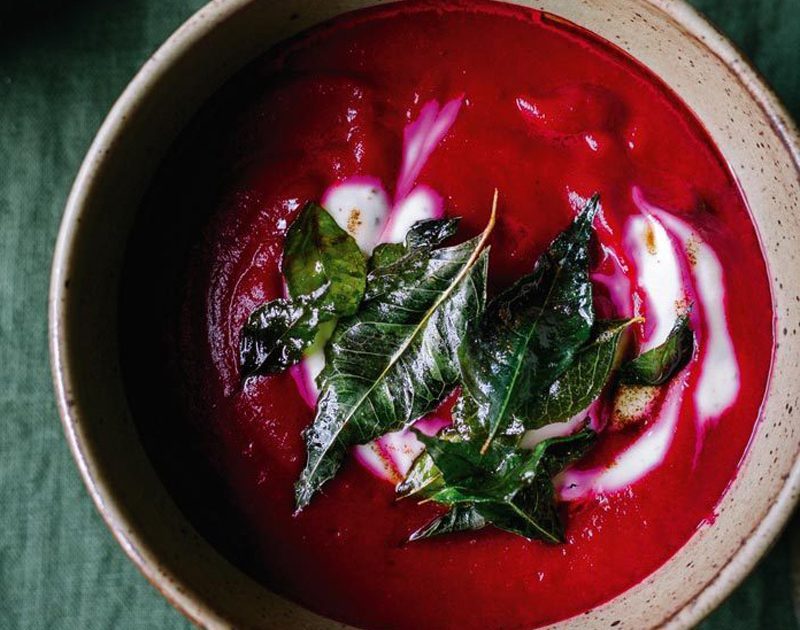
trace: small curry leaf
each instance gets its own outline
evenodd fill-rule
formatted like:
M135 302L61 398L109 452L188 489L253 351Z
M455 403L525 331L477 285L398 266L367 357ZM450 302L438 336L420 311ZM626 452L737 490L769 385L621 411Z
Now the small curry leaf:
M686 365L691 358L694 350L694 335L691 329L688 315L682 315L676 321L666 341L662 344L642 354L622 367L620 374L620 381L625 384L658 386L666 382Z
M409 537L409 542L462 531L474 531L484 528L488 523L475 506L471 504L465 503L453 505L446 514L433 520L425 526L412 533Z
M399 500L414 495L428 497L441 487L443 483L440 472L427 452L423 451L414 461L404 480L397 484L396 491ZM439 432L438 439L460 442L461 438L453 428L446 428Z
M340 316L347 316L355 313L363 297L366 281L366 260L352 236L342 229L323 207L314 203L308 203L291 226L287 234L283 257L283 270L290 296L296 298L312 294L327 286L323 296L324 306Z
M240 341L240 371L243 379L253 375L279 372L298 362L302 357L304 351L313 344L319 325L335 316L331 311L320 307L320 293L324 292L324 286L318 292L295 299L278 298L263 305L251 314L241 332Z
M538 395L530 397L518 413L521 422L525 429L535 429L551 423L566 421L585 409L598 397L610 378L619 361L618 352L622 336L634 320L612 320L598 323L592 340L575 355L573 363Z
M460 217L450 218L423 220L416 223L410 228L405 238L405 247L409 250L434 247L440 245L446 240L454 235L460 222Z
M376 247L369 262L370 271L383 267L387 267L399 260L410 251L431 248L439 245L456 232L460 218L453 218L426 220L420 221L414 224L407 233L403 243L383 243Z

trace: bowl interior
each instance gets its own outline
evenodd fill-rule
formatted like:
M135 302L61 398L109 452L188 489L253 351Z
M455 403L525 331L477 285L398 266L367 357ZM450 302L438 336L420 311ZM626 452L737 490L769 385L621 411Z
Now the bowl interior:
M340 627L277 596L247 577L206 543L181 514L159 480L140 445L123 390L117 347L117 297L124 251L137 209L155 168L176 135L205 99L243 64L282 39L344 11L381 3L371 0L257 2L247 0L213 2L194 16L149 60L112 110L87 156L69 200L56 251L51 290L51 349L59 406L73 452L96 504L124 549L143 572L181 610L204 626ZM607 0L600 2L565 0L519 0L515 3L544 9L594 31L627 51L661 77L697 114L729 162L750 204L772 276L778 339L770 388L754 438L738 475L719 506L714 522L703 526L671 560L642 583L582 617L583 627L605 627L622 618L627 626L691 625L718 603L748 571L778 533L794 505L798 486L798 441L791 415L798 407L800 368L798 337L782 333L785 325L790 332L800 322L800 266L795 258L800 230L797 137L777 102L729 44L685 4L663 0Z

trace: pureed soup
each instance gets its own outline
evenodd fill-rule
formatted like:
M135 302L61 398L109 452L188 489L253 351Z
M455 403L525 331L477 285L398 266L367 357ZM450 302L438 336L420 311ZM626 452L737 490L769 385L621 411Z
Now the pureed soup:
M760 412L773 350L773 315L767 270L746 203L725 161L692 113L654 76L610 44L551 15L503 4L472 2L410 2L349 14L285 42L250 65L214 96L180 137L155 178L130 245L121 305L123 359L129 396L144 444L174 497L205 536L268 587L324 615L365 628L526 628L561 620L595 607L641 581L674 554L702 524L713 522L715 506L734 476ZM505 458L518 468L464 473L447 456L448 449L470 449L470 467ZM417 254L423 269L391 298L392 267ZM419 487L404 478L437 452L438 481ZM333 287L343 288L332 311L315 309L298 325L298 312ZM434 294L409 321L399 322L414 286ZM437 287L430 286L432 264L458 258ZM384 317L371 338L351 322ZM422 420L382 430L388 413L413 421L422 409ZM334 269L347 277L330 276L323 287L314 276ZM294 333L305 325L316 345ZM432 343L431 320L444 332Z

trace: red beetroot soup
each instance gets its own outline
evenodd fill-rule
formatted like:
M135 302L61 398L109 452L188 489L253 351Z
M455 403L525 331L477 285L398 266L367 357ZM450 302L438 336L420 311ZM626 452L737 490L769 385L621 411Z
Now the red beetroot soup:
M773 345L771 297L766 266L745 201L725 161L695 117L656 77L607 42L549 15L508 5L477 2L409 2L346 15L280 45L248 66L209 100L174 145L151 185L129 248L121 306L123 362L130 401L146 449L177 502L204 535L243 568L281 594L334 619L369 628L527 628L583 613L638 583L673 555L714 512L749 442L766 387ZM558 480L567 535L563 546L528 540L491 528L406 544L407 535L443 511L437 505L395 500L391 461L381 475L366 450L354 456L303 512L294 517L293 485L306 461L301 432L314 416L297 371L239 381L238 334L251 310L284 292L280 265L286 229L306 200L375 205L388 217L413 196L416 212L462 216L458 239L474 236L486 225L493 189L500 190L497 226L491 237L490 296L523 274L593 192L601 195L593 269L596 309L602 316L643 316L634 336L641 350L661 342L681 301L691 302L697 349L691 363L669 387L657 412L641 427L623 431L602 430L597 448ZM415 138L428 148L414 153Z

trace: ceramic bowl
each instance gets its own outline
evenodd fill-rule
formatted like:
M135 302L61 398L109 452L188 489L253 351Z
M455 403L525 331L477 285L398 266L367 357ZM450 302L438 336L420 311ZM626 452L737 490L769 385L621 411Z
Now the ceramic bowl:
M208 96L245 63L280 40L342 12L380 3L375 0L214 1L191 18L148 60L112 109L88 152L69 197L54 256L49 309L52 365L59 408L68 440L91 496L121 546L142 572L177 608L203 627L341 627L274 594L229 563L196 533L165 491L140 444L123 391L118 358L116 315L119 277L125 245L141 197L168 144ZM739 473L719 505L715 521L702 527L671 560L634 588L579 617L581 628L634 627L689 627L706 615L741 581L781 531L796 502L800 480L798 429L791 412L800 413L800 336L781 334L800 323L800 200L798 135L778 101L732 45L685 3L666 0L516 0L518 4L544 9L600 34L653 70L694 110L728 160L748 200L763 243L772 280L778 342L770 385L759 423Z

